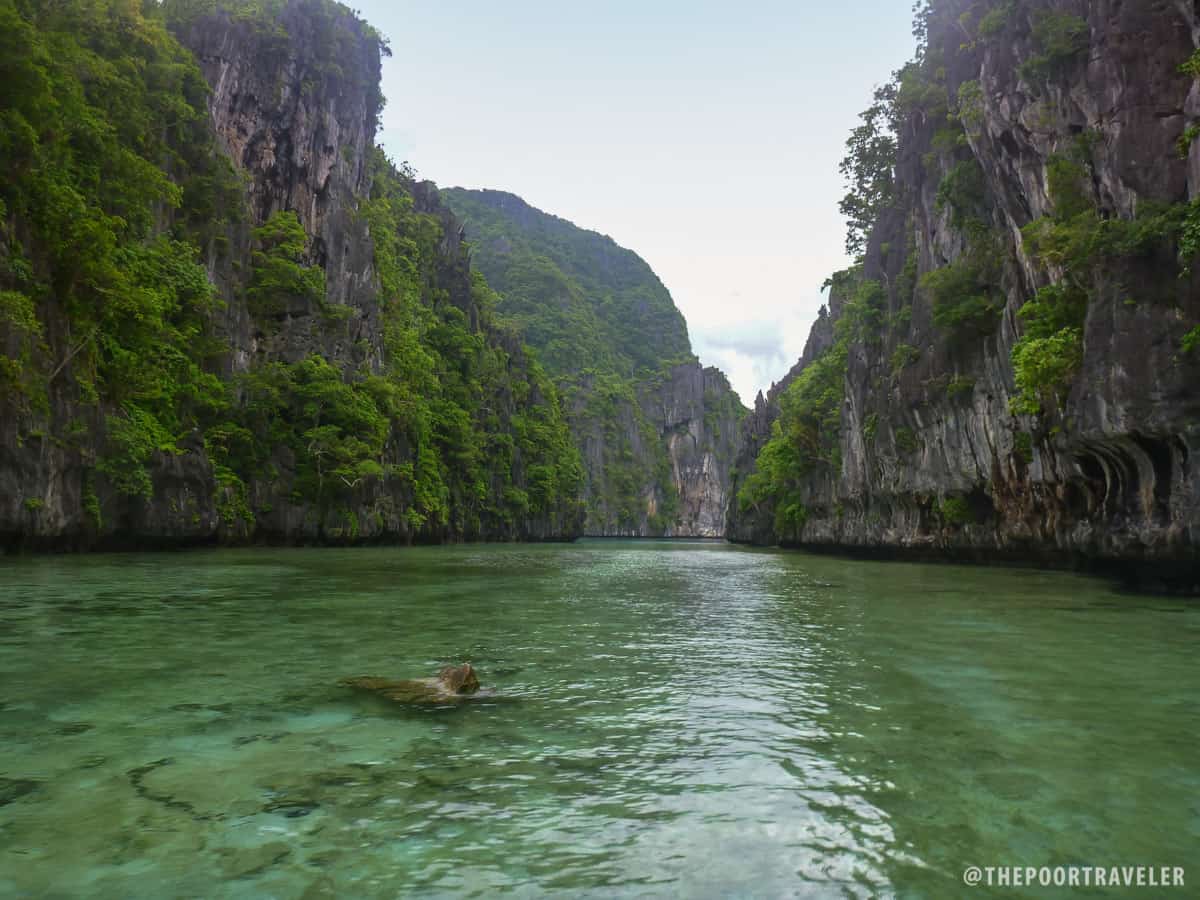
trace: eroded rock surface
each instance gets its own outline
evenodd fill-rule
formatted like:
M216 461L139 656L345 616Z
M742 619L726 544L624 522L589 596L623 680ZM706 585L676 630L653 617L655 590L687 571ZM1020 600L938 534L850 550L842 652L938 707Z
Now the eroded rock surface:
M1079 279L1088 296L1080 363L1061 400L1040 416L1014 413L1013 349L1029 326L1018 313L1042 287L1063 280L1065 272L1033 253L1020 230L1055 211L1053 181L1068 159L1082 165L1081 198L1102 219L1129 219L1200 197L1200 141L1181 157L1180 139L1200 118L1200 87L1180 66L1196 50L1200 21L1195 4L1154 0L1135 2L1020 1L998 9L987 34L976 35L977 21L965 3L943 2L931 24L929 53L937 55L947 97L967 99L962 139L947 142L947 120L915 104L899 121L898 202L880 217L870 235L861 275L885 286L884 327L875 339L850 345L835 464L813 467L799 486L804 524L781 533L769 508L732 509L727 532L736 540L846 549L1130 565L1186 588L1200 587L1200 486L1195 463L1200 445L1200 353L1187 350L1183 337L1200 322L1200 283L1195 270L1179 275L1171 248L1107 258L1094 277ZM994 239L1002 307L994 331L976 339L951 341L933 321L932 301L918 280L926 273L965 260L970 237L954 220L947 180L959 165L982 174L974 216ZM745 424L739 470L742 484L778 413L780 386L761 402ZM810 347L826 345L841 311L834 304L814 329Z
M391 701L404 704L425 704L458 701L475 694L480 690L479 680L473 667L468 663L454 667L446 667L434 678L403 680L391 680L377 677L365 676L343 679L340 683L345 686L374 693Z
M567 414L585 465L586 534L594 536L617 537L673 536L678 537L722 537L731 497L731 469L742 440L741 421L744 410L724 375L718 369L685 362L638 383L631 397L606 397L607 409L597 399L598 386L585 376Z

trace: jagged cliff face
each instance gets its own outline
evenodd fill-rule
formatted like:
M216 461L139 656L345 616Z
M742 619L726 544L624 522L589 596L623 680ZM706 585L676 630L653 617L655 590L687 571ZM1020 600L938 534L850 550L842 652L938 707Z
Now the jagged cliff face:
M227 299L226 337L234 349L230 359L234 370L246 370L256 354L269 353L298 360L312 351L349 359L351 345L366 340L370 359L380 360L379 289L366 222L355 212L370 190L369 158L374 145L380 73L379 51L362 23L327 4L314 0L285 5L273 25L223 12L182 22L178 38L193 52L211 89L207 104L219 145L245 178L246 227L233 237L242 241L242 252L221 260L214 254L208 258L212 277ZM356 310L350 328L333 336L323 327L315 304L298 302L289 311L283 328L268 338L252 321L248 307L236 300L241 280L231 267L248 257L249 226L265 223L275 212L294 210L311 240L310 257L325 273L325 303L347 305Z
M1180 68L1200 40L1200 20L1192 3L1148 2L933 4L922 98L901 88L895 202L879 214L854 283L879 285L874 327L849 326L837 453L809 467L794 485L798 513L788 522L764 504L745 503L730 514L730 535L738 539L845 548L893 548L1025 558L1152 561L1179 584L1195 586L1200 534L1200 484L1194 465L1200 442L1199 361L1186 336L1200 321L1200 281L1175 259L1185 245L1188 203L1200 195L1200 145L1180 156L1180 138L1200 114L1200 89ZM779 395L766 399L748 425L747 448L761 447ZM948 313L975 291L983 308L971 329L949 326ZM939 292L939 272L968 273L964 289ZM927 98L946 97L962 132L946 131L946 108ZM828 320L814 330L813 348L834 342ZM1048 320L1061 344L1030 342ZM979 179L968 192L958 188L957 176L976 171ZM1053 381L1033 369L1035 364L1060 366ZM1042 385L1031 404L1029 383ZM835 308L830 321L848 318Z
M668 291L643 259L608 238L536 209L510 193L453 188L442 193L465 223L473 260L501 296L499 312L522 329L568 397L568 421L584 462L585 534L596 536L652 536L721 537L731 497L731 466L741 441L742 405L720 371L702 368L692 355L685 324Z
M170 161L152 177L180 178L183 209L156 207L143 244L172 239L180 257L134 286L139 299L175 279L199 297L190 308L173 296L162 355L187 359L177 401L165 403L104 380L107 351L120 360L155 345L126 343L131 325L81 318L80 301L61 292L63 266L26 229L15 204L0 237L1 260L27 255L47 273L45 285L21 286L37 299L32 326L0 314L0 371L18 371L24 382L0 380L0 539L7 547L103 547L257 541L317 542L574 539L582 530L581 473L553 387L516 333L488 317L489 292L473 274L459 225L434 187L392 169L373 146L379 95L379 37L346 8L323 0L290 0L268 15L252 4L208 4L174 0L165 7L179 42L192 53L211 92L187 84L187 98L208 108L179 152L212 160L211 143L233 166L177 172ZM192 63L159 25L163 12L157 8L113 25L151 38ZM190 274L192 246L219 302L210 302ZM105 336L102 349L78 342L79 332ZM89 24L68 19L60 27L81 35ZM287 233L283 214L295 217L300 231ZM88 101L111 117L101 96ZM5 181L6 197L23 197Z
M585 470L586 535L612 537L721 537L731 497L731 466L741 442L740 427L743 411L724 375L715 368L703 368L697 363L683 363L636 385L634 394L614 389L613 383L587 376L569 394L568 420L583 457Z
M321 301L290 308L282 322L267 330L240 303L232 302L228 336L234 349L233 372L276 360L294 362L316 353L343 370L378 374L387 368L380 276L375 266L375 244L362 206L372 190L370 164L379 105L379 53L376 39L362 22L320 0L296 0L285 7L271 29L224 15L200 19L181 31L180 38L195 54L212 89L209 105L217 137L239 170L246 172L251 219L260 224L282 209L295 211L310 238L309 257L325 274L325 293ZM408 512L415 506L412 486L378 482L358 488L331 508L314 510L312 503L291 501L292 485L285 479L252 482L250 502L261 511L257 530L288 540L573 539L581 527L580 506L572 495L540 513L482 511L464 516L456 510L466 498L451 497L449 514L439 521L416 522ZM461 312L468 328L497 350L512 374L474 412L480 429L506 436L524 404L534 410L556 402L528 382L528 361L518 336L483 326L460 224L442 204L435 185L408 184L414 211L434 225L437 247L423 290ZM523 457L518 447L511 469L470 487L490 499L526 490L527 470L543 460ZM403 467L420 452L397 433L388 451L394 465ZM340 323L333 328L321 311L340 307ZM216 283L237 282L214 271Z
M668 534L674 536L721 537L724 532L724 522L731 497L731 466L740 444L740 422L743 410L723 373L714 367L702 368L698 365L681 365L670 370L661 384L649 384L643 388L640 399L645 416L658 426L665 443L671 470L670 477L678 498L678 512Z

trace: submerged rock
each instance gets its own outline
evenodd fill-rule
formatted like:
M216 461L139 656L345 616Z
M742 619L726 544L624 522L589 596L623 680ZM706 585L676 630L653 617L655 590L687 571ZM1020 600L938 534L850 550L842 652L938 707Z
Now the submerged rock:
M286 843L274 842L258 846L241 849L228 848L222 851L223 858L222 869L227 877L233 879L255 875L280 862L291 854L291 849Z
M435 678L404 680L395 681L371 676L365 676L343 679L340 683L345 686L373 692L389 700L399 703L418 704L438 703L461 700L478 692L480 685L475 671L469 662L459 666L443 668Z
M234 747L242 747L260 741L264 741L274 744L287 737L291 733L287 732L277 732L269 734L260 733L249 735L245 735L234 738L233 743Z
M309 799L300 799L283 797L267 803L263 807L263 812L279 814L289 818L297 818L306 817L318 808L320 804Z
M12 779L0 777L0 807L4 806L37 790L40 786L40 782L27 779Z
M332 880L327 877L322 877L308 886L304 893L301 895L300 900L317 900L317 898L335 898L339 896L338 890Z

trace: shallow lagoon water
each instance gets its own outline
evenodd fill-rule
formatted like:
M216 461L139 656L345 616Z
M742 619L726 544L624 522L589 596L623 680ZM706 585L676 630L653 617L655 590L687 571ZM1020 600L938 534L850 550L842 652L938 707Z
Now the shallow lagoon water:
M441 896L752 897L993 896L960 882L966 865L1192 865L1188 880L1200 884L1200 660L1200 606L1188 601L1116 593L1107 583L1065 573L851 561L706 543L585 541L571 546L476 546L418 549L241 550L0 560L0 895L43 897L348 897ZM493 695L456 706L408 710L337 686L343 675L419 677L469 659ZM1074 889L1060 896L1116 896L1120 893Z

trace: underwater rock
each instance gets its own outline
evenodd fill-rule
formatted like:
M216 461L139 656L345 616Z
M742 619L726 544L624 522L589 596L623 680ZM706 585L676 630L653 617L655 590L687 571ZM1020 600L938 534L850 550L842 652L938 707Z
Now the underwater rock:
M12 779L0 777L0 808L37 790L40 786L40 782L28 779Z
M260 741L264 741L274 744L289 736L290 732L276 732L271 734L259 733L249 735L245 735L234 738L233 743L234 747L242 747Z
M198 821L220 820L223 816L219 811L202 812L192 801L182 799L176 794L187 790L195 782L195 774L185 766L181 772L173 769L176 761L173 757L166 757L129 770L126 774L136 794L143 799L159 805L165 809L185 814ZM197 798L203 802L207 796L202 790ZM167 773L165 777L161 774L165 769Z
M225 855L222 865L225 875L232 879L241 878L256 874L278 863L291 854L291 848L284 842L273 842L255 847L240 849L226 849L221 852Z
M267 803L263 808L263 812L280 814L288 818L299 818L307 816L320 806L317 802L309 800L302 800L291 798L283 798Z
M480 685L474 669L468 662L460 666L443 668L436 678L393 681L377 677L365 676L343 679L339 684L362 690L370 691L397 703L419 704L438 703L461 700L478 692Z

